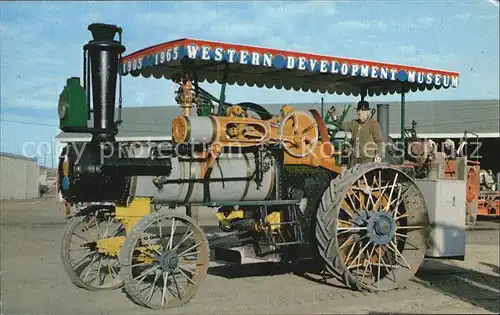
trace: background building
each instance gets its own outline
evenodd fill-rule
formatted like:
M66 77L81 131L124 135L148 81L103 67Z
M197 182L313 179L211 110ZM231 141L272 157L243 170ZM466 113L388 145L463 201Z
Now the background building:
M406 128L411 128L413 119L417 122L416 129L418 138L430 138L439 144L448 138L455 141L457 148L462 140L466 131L474 133L467 135L469 144L468 149L469 154L473 153L481 163L481 168L490 169L495 173L500 172L500 166L498 162L497 152L500 145L500 113L498 100L463 100L459 101L406 101L405 113L406 118L405 122ZM169 140L171 135L171 119L181 113L179 106L163 106L161 107L131 107L123 108L122 115L123 122L119 130L117 141L158 141ZM394 139L399 139L401 135L400 116L400 102L385 102L389 107L389 134ZM323 103L323 111L325 115L331 106L335 106L339 114L345 106L351 105L347 119L354 119L356 115L356 102L349 103ZM62 132L56 137L56 141L66 142L90 141L90 135L74 134ZM295 108L305 110L314 108L321 112L321 101L314 104L307 103L289 104ZM283 104L262 104L271 113L278 114ZM371 102L370 107L376 109L379 102Z
M17 199L33 199L39 197L39 167L35 158L31 159L24 156L5 153L0 153L0 200Z

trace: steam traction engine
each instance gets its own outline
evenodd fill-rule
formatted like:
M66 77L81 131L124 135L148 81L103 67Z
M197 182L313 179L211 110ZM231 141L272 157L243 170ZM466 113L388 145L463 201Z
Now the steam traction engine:
M317 110L299 111L285 104L278 115L272 115L259 105L252 103L229 104L210 95L197 84L203 80L214 81L214 74L222 84L247 80L259 86L276 84L263 71L255 78L250 70L237 79L244 69L265 65L270 73L285 66L278 61L287 59L287 52L224 44L181 40L155 46L122 58L125 47L113 37L122 30L114 25L93 24L88 27L94 37L85 47L83 88L77 78L71 78L60 97L59 110L62 131L92 133L90 142L68 144L61 156L59 171L60 185L64 198L70 202L96 202L71 219L64 233L61 255L65 269L75 285L91 290L115 289L123 285L136 303L153 308L167 308L183 305L191 299L207 274L210 249L231 249L256 260L289 261L313 257L325 271L353 288L372 291L393 289L407 283L421 265L426 252L430 225L425 200L416 184L401 168L383 163L359 165L347 170L338 165L325 123ZM140 147L116 142L117 124L114 120L117 73L170 78L179 85L177 100L182 113L172 121L172 141L143 143ZM222 232L209 238L191 217L194 206L213 208ZM365 95L367 90L355 80L349 85L338 85L337 91ZM320 87L310 87L302 79L293 82L283 78L282 85L322 91L321 80L310 80ZM186 216L171 209L185 206ZM329 61L330 72L334 74L335 62ZM86 125L93 111L93 126ZM309 65L309 71L318 71L317 67ZM228 76L230 66L236 70Z

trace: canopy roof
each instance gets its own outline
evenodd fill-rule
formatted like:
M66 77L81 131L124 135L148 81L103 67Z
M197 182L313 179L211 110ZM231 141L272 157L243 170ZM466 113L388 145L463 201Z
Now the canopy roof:
M123 75L130 74L135 77L139 76L171 79L173 74L182 74L182 60L188 61L197 69L196 73L198 82L223 83L225 69L228 64L227 84L233 84L281 89L281 88L324 93L352 95L358 96L361 90L366 88L368 96L389 94L421 90L419 91L453 87L458 87L459 73L455 72L381 62L297 52L191 39L179 39L143 49L123 57L121 61L121 71Z

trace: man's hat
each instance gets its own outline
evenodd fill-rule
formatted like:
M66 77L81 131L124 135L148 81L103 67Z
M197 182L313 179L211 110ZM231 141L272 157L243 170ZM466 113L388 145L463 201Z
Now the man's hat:
M361 100L363 101L359 101L357 105L357 110L370 110L369 103L367 101Z

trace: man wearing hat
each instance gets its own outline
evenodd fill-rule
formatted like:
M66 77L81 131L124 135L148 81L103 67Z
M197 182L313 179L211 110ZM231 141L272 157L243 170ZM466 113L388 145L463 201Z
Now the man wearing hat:
M357 104L357 119L343 123L340 127L340 129L351 133L352 137L353 151L350 158L349 168L350 167L356 164L360 164L372 162L380 162L384 152L384 141L381 130L381 127L377 120L369 118L370 111L369 102L362 100ZM336 120L337 116L332 118Z

